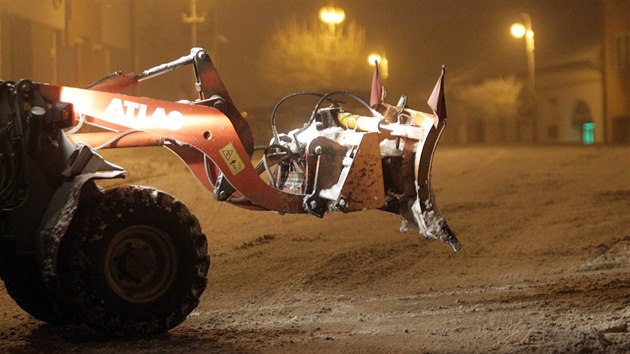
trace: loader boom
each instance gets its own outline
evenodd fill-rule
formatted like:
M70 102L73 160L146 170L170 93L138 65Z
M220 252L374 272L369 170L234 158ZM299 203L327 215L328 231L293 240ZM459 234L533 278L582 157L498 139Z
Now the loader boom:
M367 207L363 204L340 207L337 202L344 199L339 195L331 206L312 208L314 198L284 191L261 179L261 170L251 163L253 144L252 134L246 121L237 110L207 53L202 48L193 48L189 55L144 71L137 75L113 75L87 89L42 85L39 90L47 100L73 103L75 114L84 115L87 123L96 125L124 135L117 140L117 135L109 135L118 145L112 144L108 147L150 144L163 145L179 156L189 167L191 171L206 188L214 192L217 199L230 201L237 205L254 209L270 210L282 213L298 213L309 212L322 217L325 209L361 210ZM377 208L405 215L409 222L422 226L418 214L427 210L437 213L430 187L430 171L433 154L447 117L410 111L404 107L394 107L380 102L373 108L380 109L381 113L371 110L374 116L349 118L348 114L332 117L338 121L335 128L348 129L348 135L377 134L378 138L373 144L379 144L388 139L405 140L408 151L400 150L408 167L413 160L417 187L407 181L403 201L399 198L386 203L384 198L375 198L383 201L379 206L369 202L368 208ZM196 101L183 103L163 101L125 95L118 93L146 80L187 65L192 65L195 73L195 83L199 96ZM435 109L445 113L442 72L430 101ZM85 134L74 139L96 147L104 138ZM349 127L353 119L371 123L376 128L365 130L358 126ZM418 198L421 211L414 211L403 203L411 203ZM370 175L383 185L383 172ZM401 117L409 117L415 115L404 124L399 123ZM338 184L340 169L331 179ZM346 166L345 178L351 166ZM453 239L452 231L446 239Z
M268 145L254 147L252 130L234 104L206 50L195 48L187 55L136 74L113 73L83 89L29 81L0 82L0 160L2 164L0 198L0 273L13 297L28 312L45 321L74 322L78 317L101 332L117 335L160 333L177 325L195 308L206 285L209 262L206 241L197 220L181 202L164 192L145 186L124 186L102 191L94 180L124 177L125 170L101 157L97 150L122 147L162 146L175 153L216 200L244 208L284 213L306 213L322 218L327 213L378 209L401 216L401 232L415 227L426 239L440 239L457 252L461 245L437 207L431 188L431 168L435 149L447 122L444 95L444 67L429 101L430 114L409 108L403 95L396 106L384 103L377 70L373 77L371 104L352 92L293 93L280 100L271 112L272 137ZM122 93L152 78L189 65L194 69L197 99L173 102ZM278 133L275 115L283 103L297 96L313 96L317 103L301 128ZM360 113L346 109L348 99L359 105ZM260 150L258 163L253 164L254 150ZM22 276L21 269L29 270L29 277ZM83 124L97 128L82 131ZM139 266L137 259L150 260Z

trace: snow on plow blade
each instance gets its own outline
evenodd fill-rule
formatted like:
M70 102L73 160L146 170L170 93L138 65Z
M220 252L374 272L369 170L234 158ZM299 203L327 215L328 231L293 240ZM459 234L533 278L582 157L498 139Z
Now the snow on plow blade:
M410 226L416 226L426 239L438 239L449 245L455 251L459 251L461 246L455 234L448 225L446 220L438 210L431 187L431 171L433 156L442 132L446 125L447 115L444 88L445 67L442 67L441 73L433 90L427 102L434 114L432 115L407 109L403 109L403 115L412 119L407 123L411 126L421 126L424 130L424 134L414 137L419 140L415 143L413 164L414 176L414 192L409 191L411 183L411 175L403 173L403 196L399 203L393 203L398 209L397 213L402 217L401 231L406 232ZM381 89L378 80L378 72L376 68L372 84L372 99L376 90L380 95ZM405 98L401 98L397 108L402 108ZM405 161L403 152L403 165L411 165L411 161ZM384 209L396 212L391 206ZM379 101L379 106L383 107L383 103ZM386 111L392 107L384 107Z
M418 184L418 198L414 203L411 209L416 223L426 238L438 239L446 243L452 247L454 251L459 251L461 246L454 233L447 224L446 220L438 210L431 190L430 175L433 155L441 134L446 124L447 115L446 110L446 105L444 93L444 83L445 69L443 66L441 74L432 93L427 102L430 107L438 119L437 125L429 133L424 143L416 177Z
M461 246L455 235L438 209L431 189L430 176L432 157L440 135L444 126L444 122L439 122L434 134L430 134L425 141L419 166L417 179L418 185L418 197L412 205L411 210L415 223L419 228L421 233L428 239L438 239L451 246L454 251L459 251Z
M446 123L446 110L443 85L445 72L444 67L428 103L433 113L425 113L408 108L405 95L401 98L396 106L385 104L376 66L369 104L349 92L334 92L321 97L305 127L282 134L275 133L269 146L278 147L271 156L285 155L277 170L269 172L269 176L284 176L271 181L275 187L287 192L303 195L303 209L308 213L321 217L328 211L338 210L348 212L369 209L379 209L400 215L402 219L401 232L413 227L428 239L440 239L457 252L461 247L455 235L437 208L431 188L430 178L433 154ZM363 116L345 111L333 97L337 95L343 95L359 101L370 111L371 116ZM286 155L303 155L303 161ZM321 107L326 100L333 103L328 107Z

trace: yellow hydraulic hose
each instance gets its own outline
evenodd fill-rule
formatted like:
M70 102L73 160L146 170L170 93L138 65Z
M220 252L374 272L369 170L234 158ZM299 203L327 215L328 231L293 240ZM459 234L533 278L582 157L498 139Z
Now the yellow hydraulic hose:
M365 132L379 132L379 125L382 119L381 117L369 117L352 114L345 112L341 112L343 113L338 114L337 118L340 124L345 128Z

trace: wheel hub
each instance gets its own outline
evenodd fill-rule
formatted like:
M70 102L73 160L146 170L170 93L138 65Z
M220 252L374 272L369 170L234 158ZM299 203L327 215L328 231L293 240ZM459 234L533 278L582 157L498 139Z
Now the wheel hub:
M104 274L110 288L119 296L128 301L136 303L143 303L152 301L163 295L173 283L177 270L177 257L172 239L163 231L147 225L135 225L126 228L115 235L110 242L105 253L104 266Z

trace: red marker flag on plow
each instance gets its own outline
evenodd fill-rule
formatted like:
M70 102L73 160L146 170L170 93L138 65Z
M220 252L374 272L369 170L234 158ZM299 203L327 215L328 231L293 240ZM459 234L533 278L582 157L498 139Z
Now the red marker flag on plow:
M427 102L429 106L433 111L439 119L440 121L446 119L447 117L446 105L444 91L444 86L445 66L442 66L441 74Z
M381 102L382 94L382 87L380 81L378 66L379 64L376 59L374 62L374 70L372 78L371 90L370 97L370 106L374 108Z

